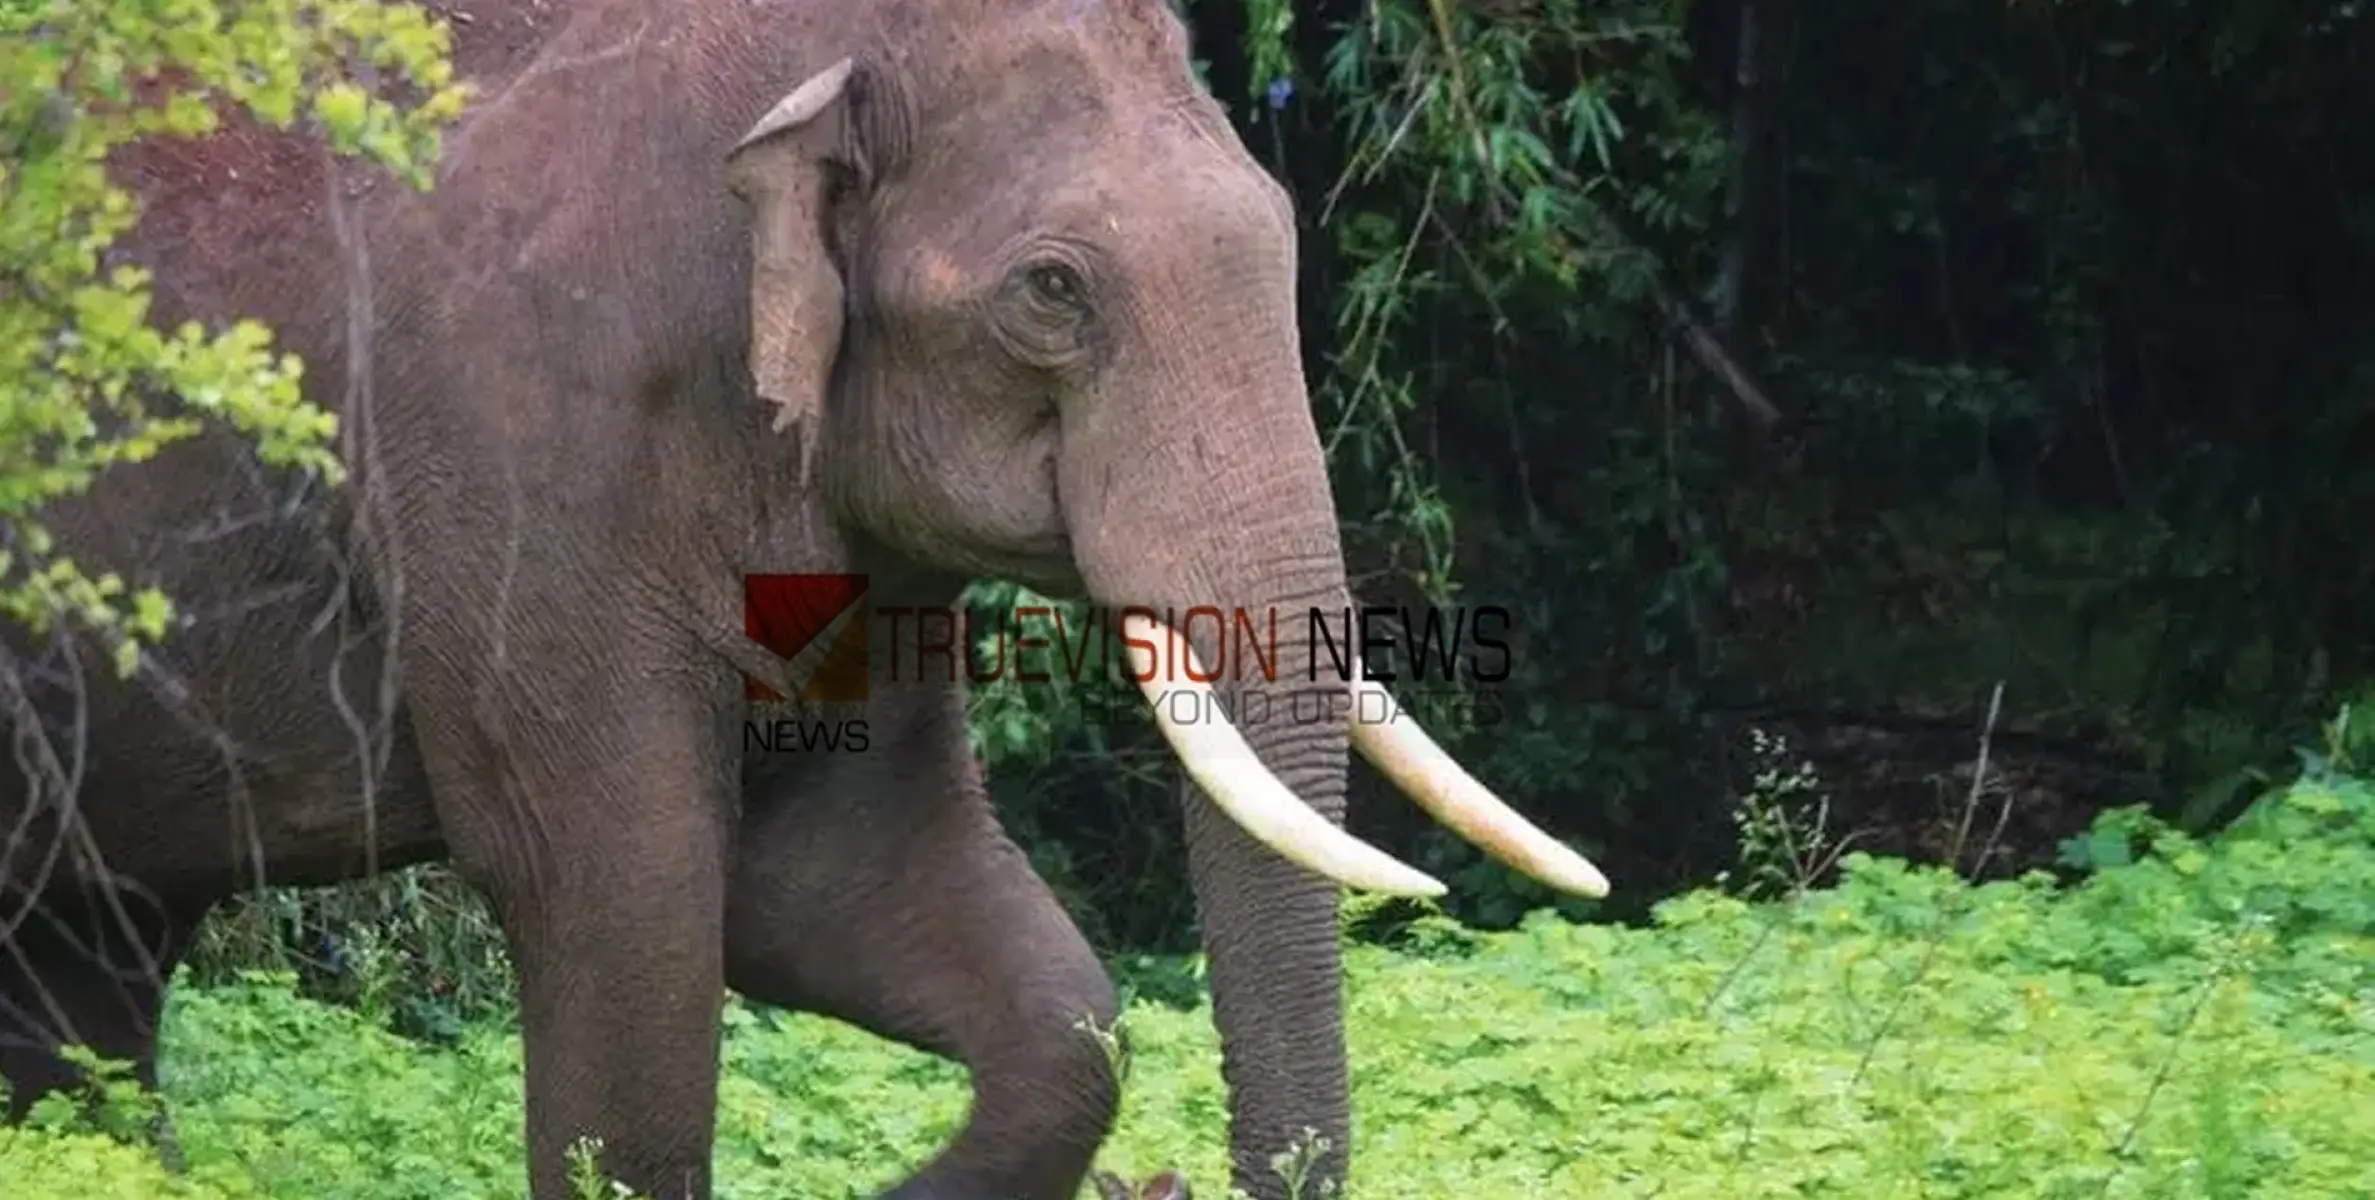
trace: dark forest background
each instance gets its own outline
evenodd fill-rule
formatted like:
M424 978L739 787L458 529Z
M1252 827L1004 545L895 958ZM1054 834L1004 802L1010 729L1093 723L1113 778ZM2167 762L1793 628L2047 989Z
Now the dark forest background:
M1507 604L1518 616L1517 676L1499 688L1500 724L1466 730L1453 749L1521 808L1588 849L1618 884L1602 914L1624 918L1731 865L1737 801L1764 775L1812 762L1834 837L1935 862L1949 852L1991 693L2004 688L1993 751L2012 812L1981 873L2047 867L2100 808L2142 801L2196 829L2232 815L2271 748L2295 744L2375 672L2375 419L2369 249L2375 248L2375 24L2357 3L2050 0L1495 0L1196 0L1186 5L1208 80L1257 154L1294 190L1304 219L1304 333L1360 595L1373 603ZM1108 945L1191 945L1169 772L1152 737L1111 748L1043 696L986 696L980 728L1006 809ZM1548 897L1430 826L1363 768L1354 793L1355 828L1454 881L1453 910L1498 925Z
M2375 417L2369 257L2375 243L2375 21L2357 0L1824 0L1190 0L1198 59L1250 147L1294 191L1303 220L1303 335L1360 596L1373 603L1507 604L1519 637L1498 725L1462 728L1456 704L1429 713L1445 744L1514 804L1595 857L1618 889L1604 904L1561 903L1576 915L1624 920L1735 865L1742 797L1801 779L1849 847L1940 862L1954 853L1982 722L2000 684L1990 783L2010 802L2004 828L1959 864L1986 876L2052 866L2099 809L2141 802L2197 830L2231 817L2255 775L2375 676ZM982 692L974 724L1004 812L1093 939L1117 957L1194 948L1172 768L1151 730L1081 722L1075 696L1040 687ZM320 964L392 954L443 1010L501 992L478 969L495 950L435 932L476 918L420 874L327 898L271 895L220 922L200 971L230 964L268 935ZM1505 925L1551 897L1433 828L1361 767L1353 785L1354 828L1453 884L1447 908L1473 923Z

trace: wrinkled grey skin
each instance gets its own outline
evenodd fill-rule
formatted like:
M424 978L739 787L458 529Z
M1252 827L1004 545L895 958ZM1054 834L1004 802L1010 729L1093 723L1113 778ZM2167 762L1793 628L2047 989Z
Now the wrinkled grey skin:
M309 397L340 412L354 478L327 500L211 441L111 477L57 522L77 559L167 587L192 619L130 684L83 647L80 734L69 687L22 675L52 730L89 746L73 823L14 781L0 795L0 929L0 1065L20 1104L68 1077L49 1051L59 1032L153 1068L157 986L212 903L255 882L321 883L407 862L448 858L496 904L521 976L532 1194L563 1197L565 1147L593 1134L618 1177L663 1196L708 1195L722 989L839 1018L968 1064L978 1102L959 1137L890 1196L1069 1198L1113 1120L1118 1088L1081 1019L1110 1022L1116 998L1089 948L996 825L963 742L959 689L877 682L869 753L742 758L745 572L869 571L875 604L952 602L966 577L998 573L1113 605L1341 606L1346 578L1296 340L1292 209L1190 76L1183 29L1158 0L693 0L661 10L623 0L484 0L457 34L460 65L482 90L426 195L343 166L337 206L320 148L247 129L126 159L151 214L125 255L156 270L164 319L259 317L307 361ZM1184 812L1231 1098L1237 1183L1263 1198L1283 1193L1267 1162L1306 1126L1334 1144L1318 1176L1341 1176L1349 1111L1332 886L1260 848L1191 790ZM816 391L814 420L781 433L751 380L752 217L789 196L815 206L800 264L843 292L838 334L787 372ZM1277 722L1247 730L1259 755L1298 795L1340 820L1348 743L1342 726ZM727 151L785 93L845 55L857 65L844 99L766 153L741 196L728 188ZM58 650L11 637L20 659L63 672Z

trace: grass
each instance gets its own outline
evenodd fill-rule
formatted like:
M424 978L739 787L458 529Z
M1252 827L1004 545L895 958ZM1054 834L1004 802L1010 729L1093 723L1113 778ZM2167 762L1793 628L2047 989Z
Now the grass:
M2108 814L2070 852L2090 873L2073 887L2039 876L1973 888L1946 870L1850 855L1840 884L1760 903L1707 891L1667 901L1651 929L1575 924L1541 913L1512 932L1484 934L1401 909L1363 918L1376 943L1350 949L1349 1019L1357 1118L1352 1196L1375 1200L1449 1197L2334 1197L2367 1195L2375 1141L2375 785L2318 758L2215 840L2195 840L2130 809ZM502 1023L476 1022L445 1047L402 1038L349 1009L301 999L286 976L260 974L180 992L169 1018L166 1084L189 1174L169 1183L143 1152L96 1134L0 1130L0 1176L10 1197L301 1197L305 1200L448 1200L519 1195L520 1046ZM721 1198L866 1196L929 1154L961 1118L967 1098L961 1070L828 1022L736 1005L730 1008L717 1157ZM1226 1112L1207 1010L1138 1000L1127 1013L1134 1046L1123 1118L1103 1163L1130 1178L1175 1166L1218 1195Z

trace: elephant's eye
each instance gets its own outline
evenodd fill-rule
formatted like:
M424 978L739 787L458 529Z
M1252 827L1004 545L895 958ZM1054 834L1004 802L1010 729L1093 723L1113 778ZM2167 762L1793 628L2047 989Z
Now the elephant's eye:
M1097 322L1090 283L1082 268L1051 254L1008 275L995 303L992 330L1007 351L1025 363L1043 369L1066 369L1079 364L1093 341Z
M1083 287L1078 275L1069 267L1058 264L1043 264L1030 269L1026 276L1026 282L1036 299L1050 305L1065 308L1079 308L1082 304Z

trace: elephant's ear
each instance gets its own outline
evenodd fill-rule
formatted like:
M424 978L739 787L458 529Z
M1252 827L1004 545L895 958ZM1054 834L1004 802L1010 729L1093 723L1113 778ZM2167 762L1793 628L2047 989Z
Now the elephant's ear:
M831 172L857 166L848 101L854 61L844 58L802 83L761 118L726 155L727 185L752 207L751 319L749 364L759 396L779 408L771 427L778 432L793 428L801 440L801 485L806 485L831 370L842 337L844 282L829 251Z

